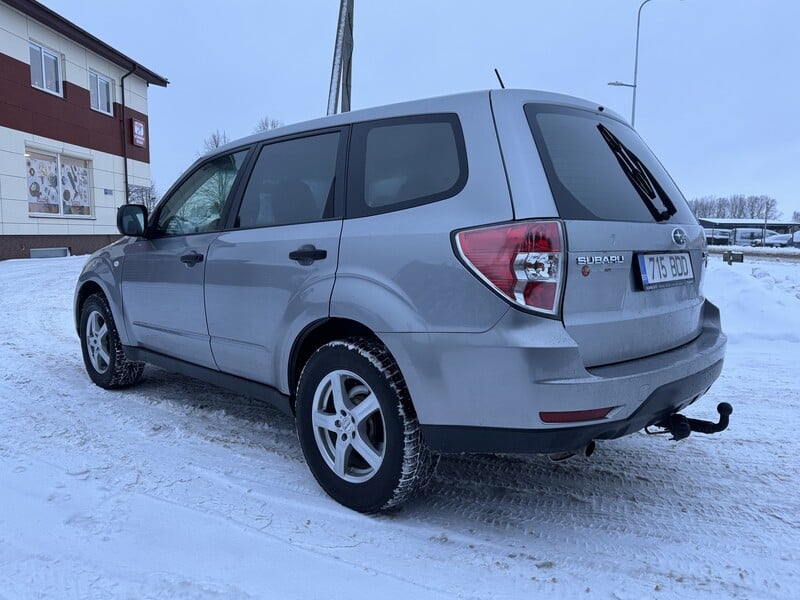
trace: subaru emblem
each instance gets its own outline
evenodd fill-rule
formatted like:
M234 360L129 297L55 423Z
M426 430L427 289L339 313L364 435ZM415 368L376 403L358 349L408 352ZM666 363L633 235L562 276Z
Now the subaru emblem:
M679 246L685 245L687 240L687 236L683 229L679 228L675 228L672 232L672 238L675 243Z

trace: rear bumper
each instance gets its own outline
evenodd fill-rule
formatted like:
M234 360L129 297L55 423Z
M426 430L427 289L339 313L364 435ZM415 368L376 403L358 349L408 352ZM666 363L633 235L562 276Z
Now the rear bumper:
M593 440L620 438L667 418L683 406L676 399L691 398L690 403L706 391L721 373L723 361L721 360L704 370L686 378L663 386L654 391L630 417L624 419L581 426L544 429L524 429L422 425L423 434L432 450L444 453L483 453L492 452L515 453L554 453L578 449L584 447Z
M707 391L721 373L726 343L716 307L708 302L703 306L701 335L678 348L647 357L590 369L584 368L579 349L558 320L534 318L511 309L492 330L478 334L385 334L381 336L403 372L426 439L434 450L445 452L493 452L550 453L577 449L594 439L611 439L632 433L686 407ZM583 411L613 407L604 419L565 425L542 422L540 412Z

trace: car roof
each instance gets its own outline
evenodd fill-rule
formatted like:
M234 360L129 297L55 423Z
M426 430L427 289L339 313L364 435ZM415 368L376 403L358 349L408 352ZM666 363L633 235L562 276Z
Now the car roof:
M602 109L605 114L622 121L622 117L615 112L587 100L567 95L536 90L514 89L482 90L415 100L356 110L296 123L241 138L215 149L199 159L202 160L210 156L226 152L239 147L275 138L316 130L390 117L419 115L438 112L466 111L488 105L491 96L503 95L518 100L520 104L531 102L563 105L588 110Z

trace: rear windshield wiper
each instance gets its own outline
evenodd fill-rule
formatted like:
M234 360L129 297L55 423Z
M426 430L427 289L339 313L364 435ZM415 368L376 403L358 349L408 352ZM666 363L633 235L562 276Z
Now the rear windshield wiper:
M597 128L617 159L622 169L637 192L653 217L657 222L666 221L677 212L677 208L649 170L639 158L629 149L607 128L603 124L598 124ZM654 203L657 197L664 206L664 210L659 210Z

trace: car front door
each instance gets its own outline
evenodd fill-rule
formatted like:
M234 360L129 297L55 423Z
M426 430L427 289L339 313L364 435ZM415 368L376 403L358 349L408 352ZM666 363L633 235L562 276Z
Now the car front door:
M145 237L127 245L122 274L123 309L128 329L138 346L175 358L211 368L216 368L211 352L206 321L203 288L208 247L219 234L227 201L237 182L240 170L249 150L243 149L207 161L191 172L156 211Z
M286 392L285 366L288 350L300 330L313 321L327 317L337 264L342 221L340 204L343 196L345 130L334 129L303 136L269 142L260 148L237 210L231 214L228 229L213 240L208 251L205 292L208 326L214 358L221 371L271 385Z

